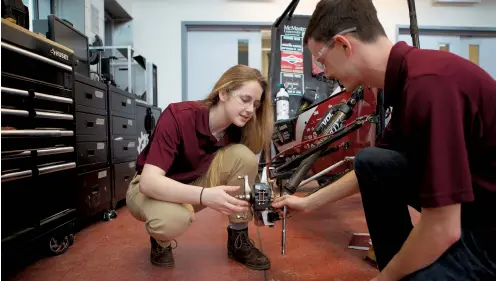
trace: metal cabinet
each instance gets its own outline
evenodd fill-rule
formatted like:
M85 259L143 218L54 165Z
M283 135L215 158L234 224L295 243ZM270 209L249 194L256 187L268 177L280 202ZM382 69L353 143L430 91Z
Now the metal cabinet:
M1 72L2 156L1 160L2 204L2 262L10 262L9 253L16 253L20 247L41 241L43 246L53 254L60 254L66 251L73 241L72 234L75 218L77 202L74 190L76 171L75 117L73 92L74 78L74 60L73 51L3 19L1 25L1 45L2 67Z

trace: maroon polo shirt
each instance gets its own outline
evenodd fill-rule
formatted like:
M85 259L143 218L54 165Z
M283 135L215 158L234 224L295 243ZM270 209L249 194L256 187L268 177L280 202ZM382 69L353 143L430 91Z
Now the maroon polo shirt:
M193 101L185 101L171 104L162 112L159 118L155 129L150 140L149 149L145 149L138 157L136 167L137 172L141 173L144 165L148 164L156 166L165 171L167 176L170 178L183 183L188 183L193 181L208 170L210 164L217 151L221 148L231 143L239 143L241 134L239 129L233 125L227 129L224 137L218 140L211 134L209 123L209 108L199 102Z
M408 46L404 41L394 45L388 61L385 82L385 104L393 107L392 119L383 139L378 146L404 152L413 170L420 202L422 207L439 207L458 203L462 204L462 221L464 225L487 226L496 227L496 81L486 72L471 62L448 52L419 49Z

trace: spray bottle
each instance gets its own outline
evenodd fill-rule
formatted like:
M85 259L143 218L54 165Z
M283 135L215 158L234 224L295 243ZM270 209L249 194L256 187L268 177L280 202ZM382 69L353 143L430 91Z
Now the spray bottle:
M278 83L279 91L276 96L276 117L277 121L287 119L289 119L289 95L286 91L284 85Z

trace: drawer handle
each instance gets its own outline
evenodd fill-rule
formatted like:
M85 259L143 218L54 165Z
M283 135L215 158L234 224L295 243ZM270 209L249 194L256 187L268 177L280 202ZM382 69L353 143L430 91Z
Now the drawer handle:
M129 176L124 176L124 180L125 182L129 181Z
M128 149L128 147L126 146L122 148L124 149L123 150L127 151Z
M1 176L1 181L4 182L6 181L19 179L32 176L32 171L30 170L26 170L22 171L14 172L6 174L5 174Z
M125 102L121 102L122 106L125 107L127 106L127 103Z
M89 149L87 150L88 154L88 157L91 157L95 155L95 150L93 149Z
M125 129L127 129L127 124L123 124L122 127Z
M35 92L34 94L36 99L46 100L51 101L69 104L73 104L73 100L72 99L63 97L46 94L40 93Z
M76 163L75 162L71 162L71 163L60 164L41 168L37 169L39 170L39 174L46 174L64 170L71 169L76 167Z
M1 134L2 136L31 137L58 137L71 136L75 135L73 131L63 130L1 130Z
M18 89L11 88L5 87L1 87L1 92L4 93L15 95L21 96L24 97L28 97L29 95L28 91L26 91Z
M56 119L59 120L72 120L74 119L73 115L67 114L52 113L48 112L44 112L36 111L36 118Z
M91 121L87 121L86 124L87 127L93 127L94 125L95 124Z
M100 193L99 192L99 184L95 184L91 189L91 193L94 194Z
M93 95L89 93L85 93L85 97L88 99L92 99L93 97Z

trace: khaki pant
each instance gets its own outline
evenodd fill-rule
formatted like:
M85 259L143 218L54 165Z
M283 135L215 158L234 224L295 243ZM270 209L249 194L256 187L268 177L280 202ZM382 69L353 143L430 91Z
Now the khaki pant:
M168 245L169 241L183 234L188 228L192 222L194 217L194 213L202 210L205 206L175 203L156 200L146 196L139 191L139 185L140 175L135 175L129 186L126 196L126 203L130 212L136 219L145 223L145 227L149 235L156 239L158 243L164 246ZM235 194L242 194L244 191L244 179L238 179L238 176L248 175L250 188L253 186L258 172L258 160L255 154L245 146L240 144L234 144L221 149L214 158L207 172L199 178L190 184L207 188L221 185L240 186L239 191ZM234 223L247 222L252 220L252 215L250 211L248 212L229 216L229 222Z

